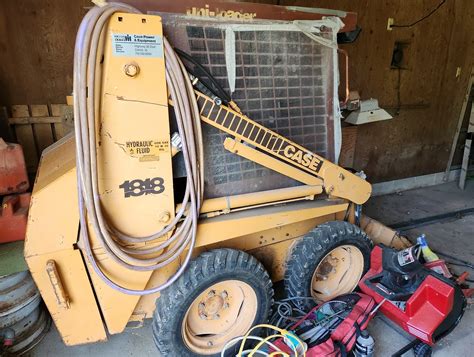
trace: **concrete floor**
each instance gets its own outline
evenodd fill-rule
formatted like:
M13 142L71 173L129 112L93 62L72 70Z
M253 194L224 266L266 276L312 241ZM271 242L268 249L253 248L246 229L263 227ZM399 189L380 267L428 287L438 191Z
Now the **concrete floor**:
M474 182L468 182L465 192L460 191L454 183L445 184L436 186L408 191L402 193L382 196L371 199L365 207L366 214L388 225L409 220L430 216L474 206ZM108 342L76 347L64 347L54 326L39 346L32 352L30 356L114 356L156 356L157 354L151 335L151 327L149 322L139 329L130 329L119 335L111 336ZM474 215L458 219L422 227L405 232L408 237L415 238L421 233L425 233L431 248L474 262L474 245L472 241L474 234ZM474 324L474 309L469 306L461 322L453 332L440 342L433 352L436 357L449 356L472 356L474 349L474 332L471 328ZM372 322L369 328L376 342L376 356L388 356L410 341L409 337L396 329L393 325L382 317L378 317ZM411 352L404 356L413 356ZM463 271L454 269L458 273Z
M365 207L365 213L389 226L393 224L468 208L474 207L474 182L469 181L464 191L459 190L455 183L451 183L413 190L395 194L377 197L370 200ZM455 219L425 226L403 232L407 237L415 240L420 234L425 233L428 243L434 250L446 253L474 263L474 214L459 219ZM452 333L440 341L434 350L434 356L438 357L459 356L474 356L474 332L472 328L474 321L474 309L469 305L460 323ZM376 342L376 356L388 356L410 341L407 335L396 330L393 325L388 322L383 318L377 318L368 327ZM450 267L453 272L459 274L465 270L454 267ZM472 280L474 277L474 271L470 271ZM412 353L408 353L404 356L412 356Z

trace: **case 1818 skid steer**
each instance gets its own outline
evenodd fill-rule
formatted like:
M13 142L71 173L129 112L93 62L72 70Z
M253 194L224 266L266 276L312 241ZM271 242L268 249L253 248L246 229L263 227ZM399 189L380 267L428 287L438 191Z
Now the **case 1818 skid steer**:
M272 281L284 280L285 292L291 296L311 296L319 300L326 300L353 290L368 267L371 241L359 227L348 222L354 217L352 208L367 201L371 193L371 185L361 178L246 117L233 102L221 102L196 79L192 81L181 61L163 36L160 16L140 14L129 5L115 4L91 9L82 22L76 41L74 75L75 136L69 136L44 151L32 195L24 257L65 344L74 345L106 340L107 333L121 333L127 325L153 316L153 329L156 345L164 356L217 355L227 341L246 332L253 325L267 321L273 300ZM230 135L223 144L228 151L301 182L299 186L203 200L203 151L201 124L215 127ZM172 160L182 159L186 168L186 182L173 179ZM170 120L176 121L179 133L170 135Z

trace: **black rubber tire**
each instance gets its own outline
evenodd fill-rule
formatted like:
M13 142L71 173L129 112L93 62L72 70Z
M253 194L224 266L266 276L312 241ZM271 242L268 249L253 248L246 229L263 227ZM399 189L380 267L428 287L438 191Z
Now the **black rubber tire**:
M273 302L274 293L272 283L268 273L260 262L250 255L242 251L231 249L217 249L203 253L191 261L187 269L177 281L162 292L161 296L157 299L153 322L153 335L156 346L162 356L200 356L187 347L182 336L182 322L189 307L196 298L206 289L214 284L226 280L240 280L250 285L254 290L257 296L258 305L255 319L253 325L267 323ZM229 355L235 354L234 348L229 351ZM221 356L219 353L207 356Z
M316 268L323 258L332 250L342 245L352 245L356 247L361 251L364 261L363 276L369 268L370 264L370 255L373 244L369 237L359 227L344 221L330 221L316 227L295 243L287 259L285 275L284 279L285 293L286 297L311 297L311 283L314 272ZM294 303L302 309L307 309L312 307L316 304L310 300L295 300Z
M431 357L432 355L432 348L428 344L421 342L419 342L413 349L413 350L415 357Z

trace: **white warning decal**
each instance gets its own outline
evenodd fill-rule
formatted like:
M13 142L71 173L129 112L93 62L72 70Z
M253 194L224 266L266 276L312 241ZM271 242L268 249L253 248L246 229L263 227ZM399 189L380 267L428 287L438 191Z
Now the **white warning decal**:
M158 35L132 34L124 34L112 33L112 39L113 53L115 56L138 57L163 57L163 43L162 36Z

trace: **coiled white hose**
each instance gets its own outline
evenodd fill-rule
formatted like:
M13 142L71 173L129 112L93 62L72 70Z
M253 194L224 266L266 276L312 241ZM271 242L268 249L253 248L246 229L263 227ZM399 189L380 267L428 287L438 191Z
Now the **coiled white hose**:
M100 111L100 83L96 82L96 74L100 78L101 68L96 68L96 62L100 35L111 16L116 12L140 13L137 9L125 4L115 3L99 7L95 7L88 12L81 23L76 39L74 59L74 114L75 120L76 154L80 220L80 243L88 260L99 277L109 286L121 292L132 295L144 295L158 292L172 284L185 270L190 259L195 242L199 213L203 198L203 160L202 137L199 112L192 85L189 79L184 66L164 37L166 79L169 93L173 102L178 129L182 142L182 150L187 176L187 185L181 207L172 221L160 231L146 237L132 237L121 232L107 221L102 211L98 182L95 119L95 113ZM88 223L106 254L118 264L134 271L148 271L160 269L173 262L187 250L185 257L179 268L165 283L147 290L133 290L119 285L104 274L97 262L91 249L88 230ZM133 243L151 242L173 231L170 238L160 243L154 243L151 248L133 247Z

